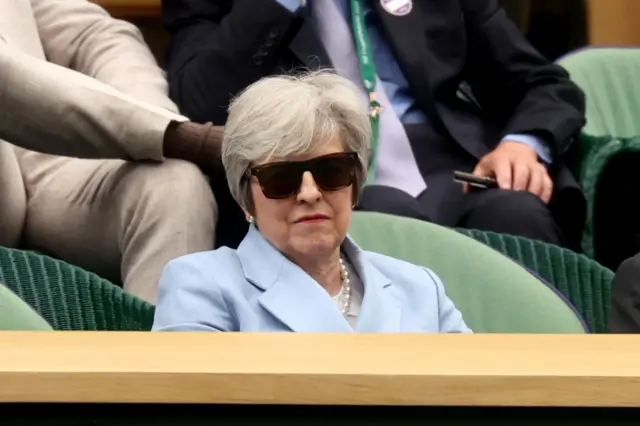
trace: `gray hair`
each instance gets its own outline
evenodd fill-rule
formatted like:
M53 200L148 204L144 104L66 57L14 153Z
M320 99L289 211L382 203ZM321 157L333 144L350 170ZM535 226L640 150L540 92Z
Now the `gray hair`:
M366 177L371 137L371 128L365 99L357 87L348 80L326 70L305 73L297 76L286 76L266 77L249 86L231 102L222 144L222 159L231 194L239 205L253 213L253 203L246 173L251 166L278 158L309 153L338 138L342 141L346 151L353 151L357 153L362 167L354 186L354 202L356 201Z

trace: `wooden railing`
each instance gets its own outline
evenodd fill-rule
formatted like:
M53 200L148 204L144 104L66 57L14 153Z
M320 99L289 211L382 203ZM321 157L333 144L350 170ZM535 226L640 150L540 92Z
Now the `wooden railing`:
M101 5L115 17L124 18L159 17L161 14L161 0L90 0Z
M476 406L513 406L618 407L640 406L640 339L634 336L578 335L341 335L206 333L0 332L0 402L190 403L249 404Z

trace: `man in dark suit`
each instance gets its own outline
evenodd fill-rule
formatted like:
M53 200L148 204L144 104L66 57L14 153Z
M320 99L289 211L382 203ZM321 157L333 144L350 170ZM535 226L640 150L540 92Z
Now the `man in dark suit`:
M612 304L609 312L608 327L608 332L613 333L640 333L640 253L621 263L617 271L612 284Z
M230 98L263 76L289 72L297 67L332 67L362 88L363 98L371 101L372 112L382 105L378 120L371 120L380 134L374 143L374 171L358 208L379 211L433 221L441 224L515 234L576 248L585 218L585 201L575 181L562 162L562 156L584 123L584 96L561 68L548 62L528 43L495 0L165 0L163 13L166 27L172 35L168 66L171 94L185 115L196 121L224 124ZM454 169L496 178L500 188L463 193L462 187L452 181Z

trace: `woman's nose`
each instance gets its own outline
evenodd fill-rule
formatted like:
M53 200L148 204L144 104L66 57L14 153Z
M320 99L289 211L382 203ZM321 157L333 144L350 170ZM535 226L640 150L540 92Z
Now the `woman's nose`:
M314 179L311 173L307 171L308 172L304 172L299 192L297 197L299 202L303 202L310 203L318 201L321 197L321 192Z

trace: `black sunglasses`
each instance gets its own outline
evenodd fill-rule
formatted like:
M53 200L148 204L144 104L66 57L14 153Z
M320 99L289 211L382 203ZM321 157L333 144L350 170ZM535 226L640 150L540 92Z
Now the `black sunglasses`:
M265 196L271 199L282 199L295 195L300 189L304 172L309 171L320 189L326 191L334 191L347 187L355 182L356 173L360 166L357 154L353 152L345 152L321 156L305 161L287 161L271 163L253 167L248 170L249 177L255 176Z

